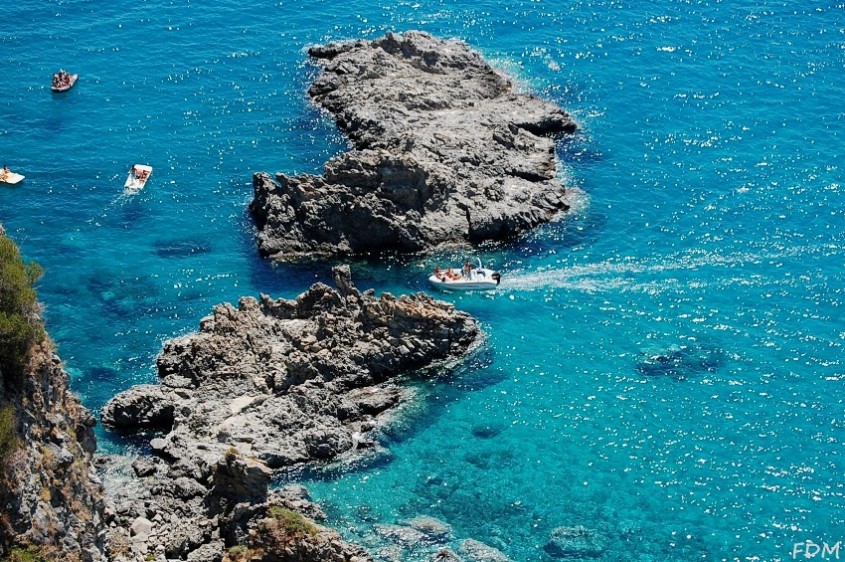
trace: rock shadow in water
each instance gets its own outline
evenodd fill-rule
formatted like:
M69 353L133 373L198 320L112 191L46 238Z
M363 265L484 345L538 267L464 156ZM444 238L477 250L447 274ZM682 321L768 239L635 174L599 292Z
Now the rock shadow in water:
M703 344L696 342L689 342L680 344L674 344L661 350L647 351L642 352L641 357L636 366L636 371L641 375L649 377L670 377L680 381L704 373L714 373L722 367L725 361L725 355L723 350L712 344Z
M155 243L155 253L159 256L165 258L184 258L209 253L213 250L212 245L204 240L188 238L184 239L164 240L157 240Z
M98 271L89 276L85 283L88 290L99 301L104 312L114 317L121 318L135 318L156 309L159 305L159 289L151 280L137 276L128 275L122 278L112 271Z
M474 437L481 439L490 439L496 437L505 430L509 426L499 423L487 423L485 424L480 424L472 427L471 432Z
M438 376L438 380L451 388L461 391L476 392L498 384L508 379L508 373L502 369L494 366L495 360L495 350L488 346L484 346L476 351L474 355L463 364L447 373Z
M512 451L500 449L485 449L483 450L477 450L466 454L464 458L469 463L481 470L495 469L504 466L511 466L515 461L516 454Z
M520 258L527 258L538 255L546 255L553 251L589 246L598 240L605 229L608 221L607 215L590 210L584 214L572 214L563 219L539 227L533 232L526 234L513 249Z

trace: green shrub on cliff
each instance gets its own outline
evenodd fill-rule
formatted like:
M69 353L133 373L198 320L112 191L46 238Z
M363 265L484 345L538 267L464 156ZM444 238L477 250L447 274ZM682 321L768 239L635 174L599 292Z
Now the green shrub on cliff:
M15 430L14 408L9 403L0 407L0 465L2 465L2 460L6 455L14 450L17 446L17 438Z
M224 556L222 562L248 562L252 560L289 560L291 555L290 545L298 543L301 548L304 544L307 553L309 538L319 534L320 530L316 525L298 512L279 506L270 506L266 513L266 517L256 528L250 531L247 545L236 545L228 549ZM314 548L318 543L312 543L310 548ZM313 559L306 555L301 559Z
M32 546L25 548L13 548L9 554L9 557L3 562L46 562L45 558L39 548Z
M34 285L43 272L37 264L31 263L27 264L22 260L18 247L4 235L0 235L0 377L6 390L19 387L24 366L30 347L44 338L44 331L40 320L38 303Z
M267 515L275 520L284 532L289 538L301 538L307 536L313 536L319 532L318 528L312 523L299 513L289 509L277 506L272 506L267 510Z

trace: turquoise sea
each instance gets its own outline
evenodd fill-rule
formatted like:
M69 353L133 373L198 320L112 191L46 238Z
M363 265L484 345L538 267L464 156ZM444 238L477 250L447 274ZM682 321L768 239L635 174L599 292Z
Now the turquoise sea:
M504 273L501 291L487 295L440 295L480 319L489 338L463 368L432 380L412 380L421 397L383 437L389 453L357 466L301 476L346 538L364 543L382 560L416 560L416 555L376 533L375 526L427 514L453 526L453 544L470 537L498 548L516 562L551 560L542 547L555 527L582 525L602 535L604 561L799 560L807 545L845 541L845 321L845 167L845 102L845 4L834 2L720 0L481 0L207 2L102 0L4 1L0 45L6 78L0 93L0 163L27 176L19 187L0 186L0 221L29 258L47 270L39 288L49 329L83 402L95 411L118 390L155 379L154 360L164 340L192 331L215 304L247 295L295 296L314 281L329 279L330 263L272 266L257 256L248 206L252 171L319 172L324 161L347 148L330 119L310 105L305 90L317 71L306 58L307 45L414 29L465 40L529 91L562 104L582 126L578 136L559 145L562 178L582 192L576 212L511 244L472 253ZM462 252L422 258L374 260L352 264L358 286L399 293L427 289L422 278L434 264L463 261ZM122 193L125 174L134 162L156 167L146 190L132 197ZM82 76L69 94L51 94L50 77L61 67ZM127 444L100 429L103 450L123 451Z

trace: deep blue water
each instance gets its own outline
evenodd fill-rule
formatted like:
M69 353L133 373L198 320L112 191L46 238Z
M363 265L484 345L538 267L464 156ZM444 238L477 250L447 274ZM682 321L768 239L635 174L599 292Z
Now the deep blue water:
M416 29L465 40L534 93L554 100L573 113L582 131L559 148L562 178L583 192L578 212L513 244L476 253L505 274L501 291L491 295L443 295L481 319L489 340L464 368L440 380L416 381L421 399L384 438L391 453L356 469L309 476L308 485L346 537L363 542L383 559L414 560L413 554L377 538L372 523L391 523L423 513L453 526L455 542L471 537L501 549L515 561L548 561L542 549L554 527L584 525L607 538L603 560L792 560L793 543L845 541L843 306L845 105L841 97L845 63L845 5L833 3L746 1L447 1L167 2L6 0L0 40L6 83L0 92L0 162L28 177L19 187L0 186L0 220L28 257L46 268L39 290L51 334L85 404L96 411L113 393L154 378L154 359L164 340L194 330L214 304L261 292L292 298L315 280L328 278L329 264L273 267L257 257L248 205L253 171L319 172L324 161L347 146L329 119L309 105L305 91L316 71L303 51L310 44ZM354 264L358 285L398 293L424 289L423 274L433 265L464 257L444 254L424 259ZM147 189L133 197L123 195L124 174L136 161L156 167ZM82 75L74 90L62 96L49 92L50 75L61 67ZM121 443L101 430L103 449L120 449Z

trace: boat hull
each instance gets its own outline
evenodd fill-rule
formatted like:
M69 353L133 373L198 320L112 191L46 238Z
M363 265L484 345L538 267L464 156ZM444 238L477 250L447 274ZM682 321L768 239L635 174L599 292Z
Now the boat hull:
M78 78L78 74L74 74L70 76L68 84L60 86L51 86L51 90L54 92L59 93L65 92L71 89L75 84Z
M151 166L136 164L129 173L124 186L126 190L134 192L139 191L144 188L152 173L153 169Z
M473 269L468 278L462 275L455 279L450 279L443 274L437 275L431 275L428 279L430 284L436 289L448 291L473 291L494 290L499 286L500 275L495 271L487 269Z
M2 183L10 185L14 185L21 182L26 176L19 174L12 172L5 172L7 173L0 172L0 183Z

